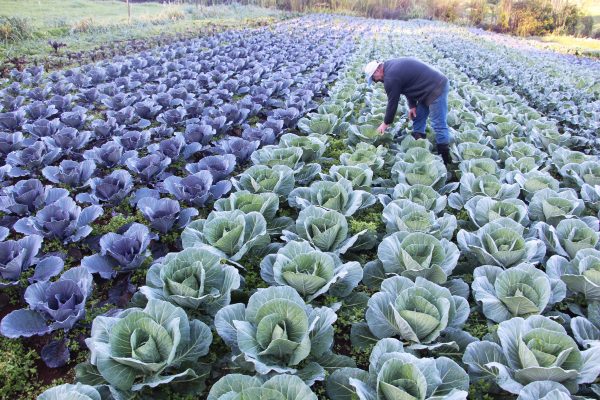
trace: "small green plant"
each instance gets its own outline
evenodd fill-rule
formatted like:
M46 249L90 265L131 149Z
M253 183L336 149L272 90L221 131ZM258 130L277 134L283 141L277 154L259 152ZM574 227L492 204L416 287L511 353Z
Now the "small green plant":
M144 222L143 217L136 214L135 216L131 215L130 216L126 216L122 214L115 214L109 221L104 224L96 223L92 225L93 228L92 235L103 235L110 232L116 232L123 226L129 223L138 222Z
M140 286L144 285L146 281L146 275L149 268L154 261L152 257L148 257L137 269L133 271L130 280L133 285Z
M490 382L485 380L480 379L473 381L469 388L469 394L468 398L475 400L493 400L498 398L494 394L490 394L491 384Z
M345 143L343 139L331 137L328 142L328 146L323 156L327 158L331 158L336 160L337 163L341 154L348 151L348 147Z
M41 249L42 254L46 254L52 252L59 252L64 251L64 247L60 240L56 239L47 239L43 241L42 251Z
M457 219L457 220L468 221L470 220L467 211L464 209L458 210L460 211L453 210L453 212L455 215Z
M366 229L375 234L378 233L383 233L385 230L385 226L382 220L382 207L379 203L369 208L358 212L353 216L348 218L350 234L352 235Z
M22 398L21 395L31 389L32 382L36 382L37 378L36 361L40 358L35 350L25 348L21 341L11 340L0 336L0 379L3 383L0 387L0 398L5 399L11 399Z
M489 325L486 318L477 311L471 312L467 321L464 327L464 330L469 333L473 336L477 338L482 339L486 334L491 333L496 329Z
M269 286L262 278L260 275L260 264L263 258L264 257L252 256L248 256L243 258L239 263L245 268L245 272L242 272L245 281L244 288L248 293L258 288L265 288Z

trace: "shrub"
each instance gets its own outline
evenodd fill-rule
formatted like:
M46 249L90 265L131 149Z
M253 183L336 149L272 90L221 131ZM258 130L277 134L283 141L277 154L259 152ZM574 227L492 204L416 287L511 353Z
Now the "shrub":
M0 16L0 39L3 41L10 42L23 40L31 37L32 33L31 27L28 20L26 18L6 16Z
M74 23L71 27L71 31L74 33L87 33L91 31L95 28L95 24L92 18L88 17L86 17Z

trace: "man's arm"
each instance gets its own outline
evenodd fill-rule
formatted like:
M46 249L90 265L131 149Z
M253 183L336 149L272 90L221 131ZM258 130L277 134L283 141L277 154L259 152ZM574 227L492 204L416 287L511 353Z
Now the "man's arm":
M388 85L389 90L387 92L388 100L386 112L384 119L384 123L389 126L393 121L396 113L401 93L398 85Z

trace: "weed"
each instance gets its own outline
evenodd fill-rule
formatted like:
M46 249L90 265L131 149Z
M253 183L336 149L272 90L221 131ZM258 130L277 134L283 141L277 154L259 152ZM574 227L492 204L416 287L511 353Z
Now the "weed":
M37 381L36 361L40 358L34 349L26 349L22 342L0 337L0 379L3 383L0 387L0 398L6 399L13 398L20 398L25 393L32 390L32 383Z
M474 382L469 386L469 399L478 400L493 400L497 398L492 394L490 394L491 384L490 382L482 379L472 381Z
M382 215L383 207L380 203L358 212L354 215L348 218L350 234L355 234L366 229L375 234L385 232L385 225L382 220Z
M469 333L473 336L481 340L486 334L491 333L495 330L494 326L488 324L487 319L481 314L477 311L472 311L469 315L469 317L464 327L464 330Z
M343 139L332 137L328 141L328 146L326 150L323 155L323 157L330 158L335 159L333 160L339 161L339 158L343 153L348 151L348 147L345 143Z

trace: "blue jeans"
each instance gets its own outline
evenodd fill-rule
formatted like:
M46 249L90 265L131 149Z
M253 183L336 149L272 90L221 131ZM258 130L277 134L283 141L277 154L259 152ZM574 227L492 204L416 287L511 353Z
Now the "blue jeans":
M425 135L426 122L428 117L431 116L431 124L435 134L436 144L449 144L450 139L447 121L448 104L449 82L447 82L441 94L428 106L422 103L418 103L416 109L416 116L413 121L413 132L418 134Z

